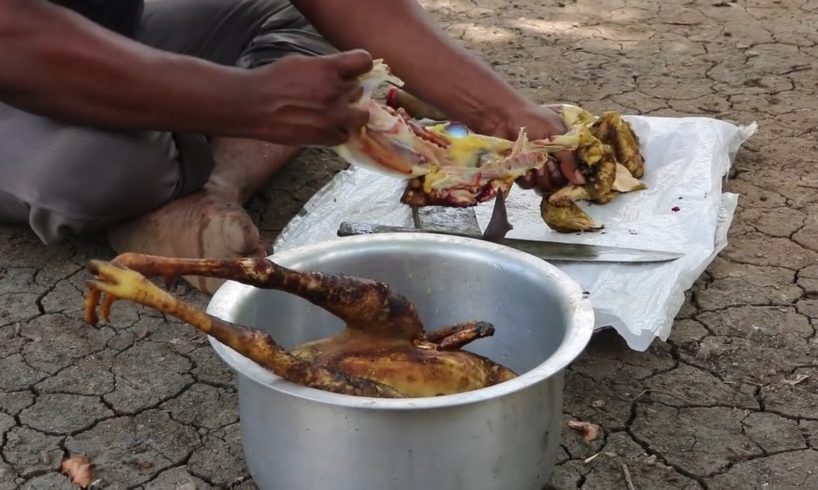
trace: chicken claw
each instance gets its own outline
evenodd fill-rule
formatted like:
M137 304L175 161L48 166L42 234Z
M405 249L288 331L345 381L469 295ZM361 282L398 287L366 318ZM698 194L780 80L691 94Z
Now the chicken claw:
M426 335L426 340L435 344L439 350L457 350L477 339L492 336L495 330L492 324L485 322L468 322L447 327L431 332Z

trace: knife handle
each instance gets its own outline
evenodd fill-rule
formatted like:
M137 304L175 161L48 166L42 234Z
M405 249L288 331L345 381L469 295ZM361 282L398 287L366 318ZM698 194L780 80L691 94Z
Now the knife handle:
M416 119L421 119L426 118L439 121L444 121L450 119L447 115L435 107L400 89L392 87L387 94L386 105L395 109L402 108L412 117Z
M416 228L381 225L373 225L361 223L342 222L337 232L338 237L380 233L416 233L424 231Z

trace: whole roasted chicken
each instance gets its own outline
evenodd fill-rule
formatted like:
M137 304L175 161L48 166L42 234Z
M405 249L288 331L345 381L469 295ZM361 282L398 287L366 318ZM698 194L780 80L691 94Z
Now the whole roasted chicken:
M350 395L391 398L437 396L464 392L490 386L517 377L511 370L484 357L460 349L471 341L494 334L494 326L484 322L466 322L427 333L412 303L383 283L356 277L297 271L280 266L268 259L239 259L231 260L179 259L128 253L118 256L110 262L95 260L89 262L88 269L95 277L87 282L88 291L85 302L85 320L92 325L98 324L97 307L107 322L113 301L127 299L176 317L211 336L286 380L313 388ZM218 319L177 298L151 281L152 276L164 278L167 284L179 276L199 276L225 278L261 288L281 290L302 297L345 321L345 328L336 335L306 343L288 351L283 349L268 333Z
M629 124L617 112L606 112L598 117L576 106L564 105L558 109L569 131L565 134L544 140L530 141L522 127L516 141L477 134L459 124L446 121L421 121L413 119L405 111L382 105L371 96L379 85L386 83L399 87L403 84L380 59L376 61L371 72L361 78L365 94L358 103L369 109L370 122L335 151L348 162L409 180L401 201L405 204L416 207L435 205L457 207L473 206L510 192L515 180L533 169L542 168L554 159L555 154L564 150L576 151L579 158L580 170L588 182L582 186L569 185L543 197L541 211L544 222L553 229L562 232L599 230L602 226L596 223L577 205L577 201L585 200L600 204L607 203L619 194L646 188L638 179L644 175L644 164L638 138Z

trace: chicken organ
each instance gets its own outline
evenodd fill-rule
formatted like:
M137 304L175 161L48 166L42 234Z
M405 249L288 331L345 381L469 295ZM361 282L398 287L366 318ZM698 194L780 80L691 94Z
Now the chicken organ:
M313 388L349 395L388 398L426 397L460 393L494 385L516 377L513 371L484 357L460 349L471 341L493 335L494 327L486 322L466 322L427 333L413 304L384 283L350 276L295 271L278 265L268 259L240 259L228 260L167 258L126 252L109 262L96 260L89 261L88 269L95 277L87 282L88 291L85 301L85 319L91 326L98 323L97 307L108 322L113 301L127 299L176 317L202 331L286 380ZM300 296L345 321L345 328L336 335L306 343L288 351L283 349L268 333L218 319L177 298L151 281L152 276L164 278L167 284L179 276L199 276L223 278L262 288L278 290Z
M401 202L414 207L431 206L469 207L509 193L516 179L535 169L554 164L556 153L566 150L577 152L579 167L587 182L584 186L569 185L544 195L541 207L542 217L548 226L559 232L590 231L601 229L576 203L582 199L603 205L621 193L644 189L645 185L638 180L644 176L644 160L640 152L639 139L628 122L615 112L606 112L598 117L574 105L562 105L558 109L569 131L565 134L542 140L529 141L525 129L521 128L516 141L473 133L456 123L439 121L426 124L410 117L405 111L383 105L373 98L373 91L384 82L399 87L404 85L381 60L376 60L372 70L360 79L365 93L357 103L369 110L370 122L351 136L347 143L335 148L336 152L350 163L408 180Z

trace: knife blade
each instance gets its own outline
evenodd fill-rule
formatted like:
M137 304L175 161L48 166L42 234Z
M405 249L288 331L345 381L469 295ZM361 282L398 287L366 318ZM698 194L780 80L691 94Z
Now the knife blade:
M519 250L549 261L612 262L643 263L653 263L670 261L680 258L684 254L667 251L596 245L544 241L510 238L503 238L492 242ZM429 233L456 236L481 240L485 240L481 234L467 232L430 228L421 229L415 228L352 222L342 222L338 230L337 235L342 237L347 236L383 233Z

